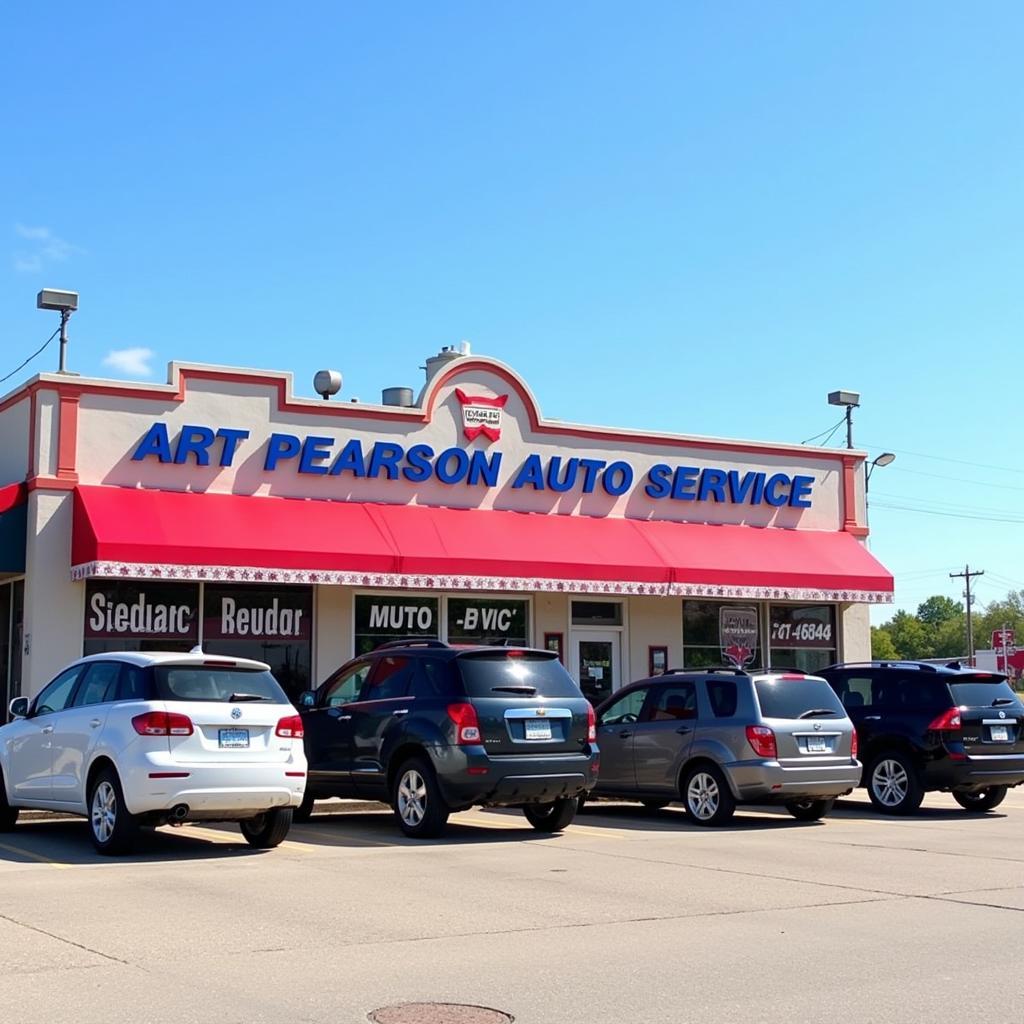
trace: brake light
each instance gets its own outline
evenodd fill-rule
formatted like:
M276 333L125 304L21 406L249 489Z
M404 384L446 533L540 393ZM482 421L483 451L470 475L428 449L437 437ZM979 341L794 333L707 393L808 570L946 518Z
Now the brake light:
M302 719L299 715L295 715L282 718L278 723L275 732L278 737L300 739L304 737L304 727Z
M587 742L592 743L596 742L596 714L593 706L588 704L587 712L588 716Z
M757 755L764 758L777 759L777 746L774 731L767 727L747 725L746 730L746 736L751 747Z
M929 730L938 731L957 731L961 729L962 723L960 709L956 707L952 707L939 715L929 725Z
M852 734L851 743L851 758L856 759L858 754L858 737L855 729Z
M467 703L448 704L447 713L456 727L457 744L462 745L474 745L481 743L481 734L476 711L474 705Z
M187 736L193 733L193 724L188 716L178 713L155 711L132 717L132 726L138 734L145 736Z

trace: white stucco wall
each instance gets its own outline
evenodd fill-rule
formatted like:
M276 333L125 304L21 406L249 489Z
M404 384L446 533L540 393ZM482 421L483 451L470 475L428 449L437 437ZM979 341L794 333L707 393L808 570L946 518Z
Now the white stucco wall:
M865 604L844 604L839 606L840 636L839 658L844 661L871 661L870 608Z
M344 587L318 586L315 591L313 654L313 677L317 686L321 683L347 660L353 656L352 631L352 590Z
M640 679L648 676L648 649L650 645L668 647L668 668L682 666L682 601L677 598L667 598L634 596L629 598L629 649L628 656L629 678L624 683Z
M27 394L19 401L0 411L0 485L23 481L29 474L28 460L30 424L30 398Z

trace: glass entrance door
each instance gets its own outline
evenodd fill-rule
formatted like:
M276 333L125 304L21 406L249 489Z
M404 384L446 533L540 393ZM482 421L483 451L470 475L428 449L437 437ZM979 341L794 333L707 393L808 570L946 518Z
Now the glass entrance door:
M596 706L622 684L619 678L620 666L620 634L616 632L587 631L573 633L573 668L575 677L584 695Z

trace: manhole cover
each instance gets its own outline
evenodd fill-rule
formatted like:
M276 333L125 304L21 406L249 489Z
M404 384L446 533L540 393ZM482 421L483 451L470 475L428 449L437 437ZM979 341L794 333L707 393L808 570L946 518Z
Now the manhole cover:
M471 1005L443 1003L408 1003L384 1007L371 1012L367 1017L376 1024L511 1024L514 1020L513 1015L489 1008Z

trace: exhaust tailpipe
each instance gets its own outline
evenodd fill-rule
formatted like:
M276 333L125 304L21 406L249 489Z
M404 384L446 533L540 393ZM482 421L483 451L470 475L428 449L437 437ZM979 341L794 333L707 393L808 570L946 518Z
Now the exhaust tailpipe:
M189 811L189 806L183 803L175 806L170 812L170 820L174 823L181 823L187 818Z

